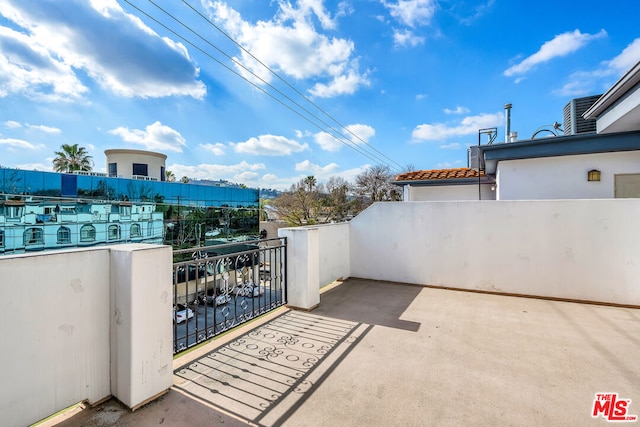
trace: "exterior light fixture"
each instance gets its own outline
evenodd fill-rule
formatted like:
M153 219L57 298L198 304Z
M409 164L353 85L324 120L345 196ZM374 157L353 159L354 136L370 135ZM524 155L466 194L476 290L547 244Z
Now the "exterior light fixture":
M593 181L600 181L601 179L601 171L593 169L589 171L587 177L588 181L592 182Z

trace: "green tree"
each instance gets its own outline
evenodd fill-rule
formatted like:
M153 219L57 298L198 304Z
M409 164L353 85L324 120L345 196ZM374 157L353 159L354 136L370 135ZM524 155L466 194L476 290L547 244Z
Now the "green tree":
M55 152L56 156L53 161L53 167L56 172L91 171L93 165L92 156L90 156L84 147L80 147L76 144L71 145L67 144L63 144L60 151Z
M176 181L176 177L174 173L172 171L168 170L166 170L165 173L166 181L170 182L174 182Z

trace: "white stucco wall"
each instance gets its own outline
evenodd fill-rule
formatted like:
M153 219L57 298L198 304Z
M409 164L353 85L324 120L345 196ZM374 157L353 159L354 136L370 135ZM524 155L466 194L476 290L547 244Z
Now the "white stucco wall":
M527 159L499 161L496 177L497 183L497 200L571 199L587 199L614 198L614 174L640 173L640 152L636 151ZM587 182L587 172L593 169L601 170L601 182Z
M405 186L404 197L404 201L441 201L464 200L479 200L478 184L474 185L458 185L436 186ZM482 200L496 200L496 192L492 188L492 184L481 184L481 195Z
M44 252L0 257L0 334L3 344L0 353L0 365L4 368L0 390L0 424L4 426L24 426L38 421L69 406L85 400L94 403L112 395L130 407L134 407L168 389L172 383L172 320L171 247L143 244L125 244L106 247Z
M320 287L326 285L339 278L346 278L350 276L350 272L349 255L350 251L349 238L349 223L340 223L338 224L332 224L322 225L318 227L319 233L319 261L320 265L319 278Z
M0 333L3 344L0 353L0 364L3 368L0 404L1 424L7 426L23 426L37 421L84 399L95 402L110 395L109 346L110 301L109 280L109 249L95 249L43 253L0 257L0 311L2 318Z
M112 309L111 324L111 393L131 409L171 387L173 383L173 330L171 316L173 304L172 267L172 247L144 244L128 244L111 246L111 267L110 276Z
M640 222L636 219L640 208L640 199L612 199L608 200L575 200L376 203L350 222L351 276L371 279L489 291L624 304L640 305Z
M350 274L350 228L349 223L340 223L306 227L282 228L278 230L279 237L287 237L286 273L287 277L287 304L297 308L309 309L319 304L319 288L341 278L348 278Z

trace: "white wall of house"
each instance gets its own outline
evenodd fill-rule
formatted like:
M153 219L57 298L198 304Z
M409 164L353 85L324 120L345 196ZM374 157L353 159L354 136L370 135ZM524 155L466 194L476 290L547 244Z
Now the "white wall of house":
M22 426L31 424L69 406L85 400L94 403L113 395L132 408L168 388L172 385L171 247L129 244L110 247L43 252L0 257L0 310L3 320L0 324L0 336L3 342L0 363L4 368L0 399L1 424L7 426ZM115 250L120 256L111 256ZM114 277L116 271L121 278Z
M640 305L640 223L637 219L640 203L639 199L612 199L608 200L574 200L455 202L376 203L350 222L350 268L352 277L477 290L623 304Z
M431 186L419 186L405 185L403 201L441 201L464 200L478 200L479 197L478 184L472 185L453 185ZM491 184L481 184L480 189L480 197L484 200L496 200L496 193Z
M497 184L497 200L573 199L587 199L614 198L614 174L640 173L640 151L605 153L512 160L503 160L499 162L496 176ZM601 170L601 182L587 182L587 172L593 169Z

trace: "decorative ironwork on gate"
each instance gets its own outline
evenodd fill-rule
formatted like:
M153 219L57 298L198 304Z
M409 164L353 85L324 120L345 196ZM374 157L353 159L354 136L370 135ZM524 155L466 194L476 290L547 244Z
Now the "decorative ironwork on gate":
M173 277L174 303L173 312L174 328L174 354L178 353L280 306L286 304L286 279L284 271L286 248L286 238L277 238L221 244L174 251Z

